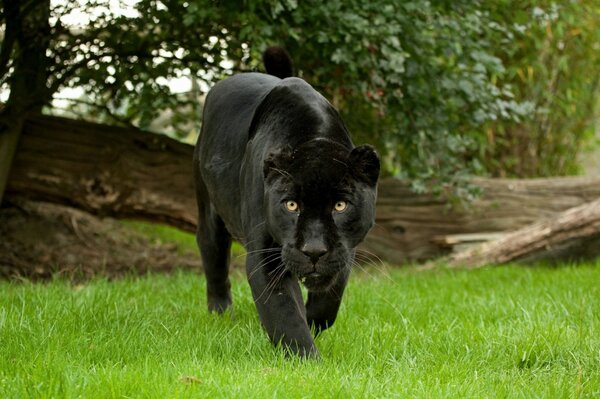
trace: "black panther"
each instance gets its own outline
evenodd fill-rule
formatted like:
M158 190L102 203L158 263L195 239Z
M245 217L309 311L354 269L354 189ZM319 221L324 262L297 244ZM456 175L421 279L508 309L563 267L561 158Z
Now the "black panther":
M231 239L239 240L247 250L246 272L260 319L272 342L301 357L319 357L311 331L315 334L333 325L349 275L356 247L363 239L374 223L376 194L380 163L376 152L369 144L355 147L339 114L328 101L304 80L288 76L292 71L290 58L282 48L275 47L268 50L263 57L267 73L242 73L219 82L208 93L204 107L202 131L194 152L194 173L199 215L197 238L206 275L209 311L221 313L232 305L228 272ZM299 282L307 287L308 299L304 305Z

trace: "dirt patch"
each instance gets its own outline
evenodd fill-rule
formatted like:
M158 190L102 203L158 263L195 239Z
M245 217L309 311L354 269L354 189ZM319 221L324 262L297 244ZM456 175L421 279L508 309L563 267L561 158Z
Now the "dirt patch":
M21 200L13 200L0 209L0 278L24 277L30 279L45 279L58 275L76 279L86 279L96 275L104 275L111 278L126 274L143 274L150 271L167 272L176 269L201 270L198 254L187 253L181 254L175 244L160 244L112 219L103 219L72 208L46 203Z

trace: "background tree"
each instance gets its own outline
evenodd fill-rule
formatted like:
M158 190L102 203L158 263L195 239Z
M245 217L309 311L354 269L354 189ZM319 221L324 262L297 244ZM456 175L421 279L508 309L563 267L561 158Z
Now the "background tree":
M511 165L531 156L529 152L511 152L515 140L543 142L550 125L558 138L571 131L585 131L595 110L598 96L597 84L569 83L568 67L578 66L580 76L598 76L598 51L593 51L598 7L577 2L542 2L537 6L509 1L372 1L334 0L326 2L283 0L274 1L142 0L113 8L114 2L99 0L65 2L44 0L4 1L1 18L4 35L0 55L0 84L11 93L2 114L4 130L20 131L11 119L20 120L28 112L39 112L42 104L52 108L51 98L61 97L64 88L79 88L84 95L72 101L71 111L85 104L85 118L150 130L153 121L170 109L174 133L184 137L199 126L199 95L218 79L235 72L260 69L260 54L269 44L282 44L292 53L299 74L324 93L341 110L356 140L375 143L384 157L388 173L410 178L417 191L429 188L463 190L465 178L474 173L506 174ZM549 31L541 15L560 15L549 21L564 21L561 33L574 39L562 48L551 39L537 40ZM520 74L529 77L530 63L540 70L557 57L562 73L532 74L531 83L519 84ZM173 95L168 82L183 77L191 78L192 95ZM526 134L516 134L538 124L531 116L552 115L553 121L532 138ZM543 87L551 82L563 98L559 101L547 101ZM586 141L586 133L570 139L576 151ZM575 101L578 112L555 112L555 107L570 108L570 99ZM564 145L539 147L539 151L566 152ZM574 25L585 12L590 12L578 34ZM522 175L541 173L539 168L530 170ZM572 173L573 167L560 170ZM558 129L560 121L567 127Z
M0 204L24 120L29 115L40 113L43 105L51 98L51 93L46 86L50 71L46 54L49 45L50 35L49 19L50 15L50 1L32 0L20 2L8 0L4 0L0 20L3 36L0 48L0 87L11 92L6 103L0 110Z

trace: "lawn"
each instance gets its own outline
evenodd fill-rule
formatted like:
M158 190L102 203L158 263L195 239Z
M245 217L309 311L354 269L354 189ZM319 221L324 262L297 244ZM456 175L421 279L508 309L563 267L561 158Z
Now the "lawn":
M322 354L321 362L287 359L271 347L259 323L246 282L241 274L234 276L234 313L221 317L206 313L203 276L187 273L125 278L110 282L100 278L80 285L59 279L48 283L0 282L0 398L120 397L169 398L186 397L205 398L331 398L406 398L600 398L600 263L576 266L548 267L493 267L472 271L396 269L383 270L373 267L354 273L336 324L316 340Z

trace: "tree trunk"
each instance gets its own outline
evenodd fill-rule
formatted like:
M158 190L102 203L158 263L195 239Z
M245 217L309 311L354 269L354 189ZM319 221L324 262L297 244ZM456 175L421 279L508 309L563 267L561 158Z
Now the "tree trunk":
M8 185L7 195L19 196L73 206L100 215L163 222L187 231L194 231L197 212L192 180L192 146L159 135L54 117L35 117L25 123L22 137ZM397 264L431 259L449 253L449 249L439 244L439 236L458 234L505 232L518 229L545 217L550 218L569 208L600 198L600 178L577 178L564 178L523 180L475 178L473 182L484 190L482 196L466 209L451 206L443 198L412 193L407 185L395 179L384 179L380 182L376 223L361 248L384 260Z
M512 261L528 262L544 260L549 261L563 261L593 258L600 256L600 199L567 210L551 218L545 219L505 235L501 238L453 255L445 263L452 267L479 267L488 264L500 264Z
M25 118L29 115L40 114L43 105L49 100L50 95L46 86L48 77L48 60L46 54L49 45L50 37L49 15L50 11L50 0L38 0L34 2L19 2L12 0L3 0L6 23L5 38L10 38L2 43L0 70L5 73L0 77L5 78L9 71L8 62L12 54L15 54L13 65L15 69L9 79L10 87L10 94L5 108L0 111L0 204L1 204Z
M9 175L19 140L23 121L21 118L15 118L15 120L9 121L8 118L1 118L5 120L0 121L0 206L2 202Z

